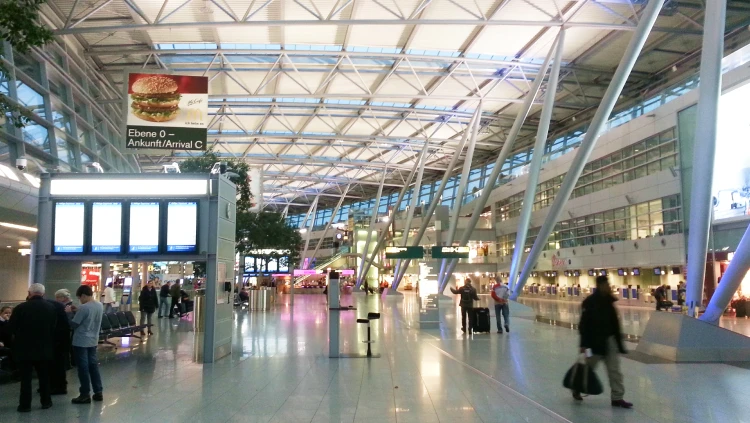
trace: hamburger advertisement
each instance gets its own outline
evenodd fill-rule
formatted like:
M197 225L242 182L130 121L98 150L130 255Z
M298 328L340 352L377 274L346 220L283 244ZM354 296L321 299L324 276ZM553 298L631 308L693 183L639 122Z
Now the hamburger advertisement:
M164 74L127 73L127 94L126 149L191 150L206 150L208 118L208 78L192 76Z

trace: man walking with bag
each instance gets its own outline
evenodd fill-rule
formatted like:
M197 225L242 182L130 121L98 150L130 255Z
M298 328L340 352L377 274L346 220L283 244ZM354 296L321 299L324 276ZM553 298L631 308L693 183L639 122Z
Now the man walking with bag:
M579 325L580 339L580 352L587 355L587 363L593 370L600 361L604 361L607 370L611 391L611 405L614 407L631 408L633 404L623 399L625 392L619 354L627 354L623 345L619 317L614 304L617 299L613 296L607 276L598 276L596 280L596 292L588 296L581 304L582 312ZM573 398L578 401L582 400L580 392L572 391Z
M497 333L502 334L503 332L501 325L501 316L505 323L505 331L509 333L509 307L508 303L509 295L509 287L505 284L503 284L499 277L496 280L496 284L492 287L491 296L495 303L494 307L496 316Z

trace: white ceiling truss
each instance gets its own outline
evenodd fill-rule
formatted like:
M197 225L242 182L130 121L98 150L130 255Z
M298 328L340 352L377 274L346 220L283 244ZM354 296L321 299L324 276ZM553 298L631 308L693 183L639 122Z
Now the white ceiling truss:
M494 161L520 105L553 41L563 27L567 33L558 92L546 93L544 84L516 144L518 150L532 146L543 96L556 95L551 133L559 134L585 121L595 110L644 7L644 0L50 0L44 14L59 36L69 37L82 47L81 54L112 84L121 86L125 69L141 68L210 77L210 117L209 142L218 153L264 167L264 188L271 203L299 207L319 196L319 208L335 205L346 185L352 185L345 196L353 201L372 198L385 172L385 193L399 189L405 182L425 143L429 143L425 165L425 183L458 169L446 169L476 108L482 108L481 128L472 164L477 165ZM622 102L633 101L693 70L699 56L703 16L701 0L668 1L623 93ZM747 38L750 6L741 1L729 1L727 35L737 42ZM138 156L143 171L157 171L164 164L196 154L176 151L157 156Z

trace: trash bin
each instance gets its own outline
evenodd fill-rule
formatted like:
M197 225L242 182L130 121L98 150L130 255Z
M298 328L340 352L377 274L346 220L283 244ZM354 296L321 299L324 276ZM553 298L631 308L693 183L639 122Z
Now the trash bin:
M196 333L205 331L205 289L200 289L195 291L193 315L193 328Z
M249 309L255 311L266 311L270 309L270 305L271 299L270 291L266 289L260 289L258 290L251 290L250 292Z

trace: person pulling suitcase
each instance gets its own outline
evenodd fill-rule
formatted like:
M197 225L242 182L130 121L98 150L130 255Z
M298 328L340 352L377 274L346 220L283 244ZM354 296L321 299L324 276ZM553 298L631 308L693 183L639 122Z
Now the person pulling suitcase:
M472 285L471 279L467 278L464 283L464 286L457 289L450 287L452 294L460 295L460 304L462 319L462 332L466 333L467 323L467 314L469 317L469 334L471 334L474 326L474 318L473 301L479 301L476 290Z

